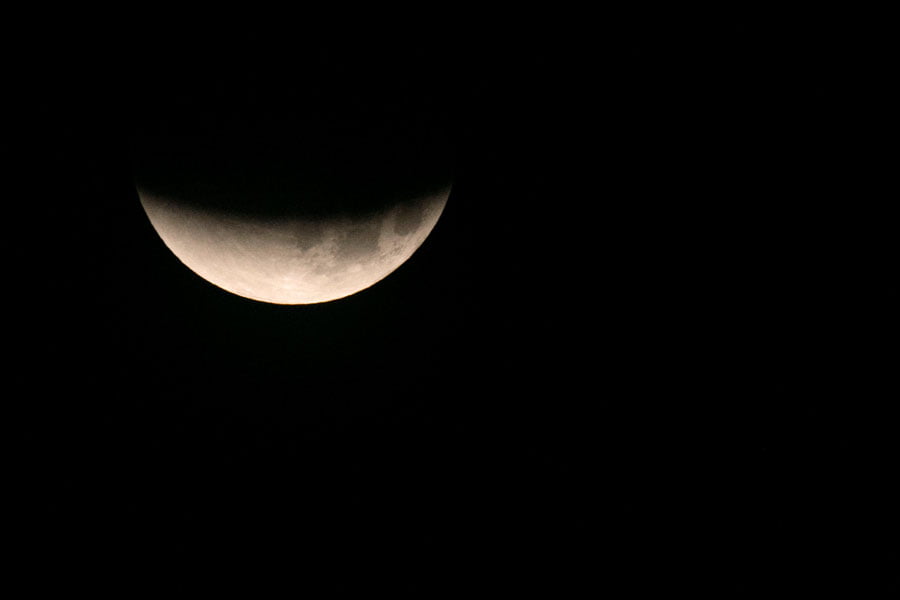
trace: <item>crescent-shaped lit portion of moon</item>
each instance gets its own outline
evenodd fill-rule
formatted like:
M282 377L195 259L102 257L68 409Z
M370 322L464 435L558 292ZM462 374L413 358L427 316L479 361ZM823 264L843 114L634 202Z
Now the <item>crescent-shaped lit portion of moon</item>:
M441 191L390 207L370 216L315 218L291 217L280 219L242 216L202 209L138 188L139 197L151 223L166 245L187 267L216 286L243 297L276 304L308 304L325 302L349 296L375 284L403 264L421 245L435 226L446 204L450 189L449 185Z

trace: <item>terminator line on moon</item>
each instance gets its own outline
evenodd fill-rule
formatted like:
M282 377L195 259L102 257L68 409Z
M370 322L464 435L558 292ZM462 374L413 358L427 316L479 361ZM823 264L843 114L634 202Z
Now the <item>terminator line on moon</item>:
M450 187L449 182L443 189L392 204L368 215L333 215L312 219L296 216L281 218L242 215L196 207L138 186L138 195L151 223L166 245L187 267L216 286L243 297L276 304L308 304L326 302L349 296L375 284L403 264L421 245L433 229L447 203Z

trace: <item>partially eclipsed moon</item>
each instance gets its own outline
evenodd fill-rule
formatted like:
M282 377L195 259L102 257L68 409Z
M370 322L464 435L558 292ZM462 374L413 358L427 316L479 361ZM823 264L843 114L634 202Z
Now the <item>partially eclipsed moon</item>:
M201 208L139 187L138 194L151 223L166 245L187 267L216 286L243 297L278 304L306 304L326 302L351 295L375 284L399 267L420 247L435 225L445 206L450 190L449 185L440 191L402 202L365 216L352 216L263 218Z

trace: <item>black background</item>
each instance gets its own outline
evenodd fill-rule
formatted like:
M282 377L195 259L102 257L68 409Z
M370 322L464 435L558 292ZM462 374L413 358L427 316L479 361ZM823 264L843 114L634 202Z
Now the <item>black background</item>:
M854 269L844 250L854 225L839 222L846 196L832 162L841 126L833 120L842 55L830 37L786 44L745 23L725 20L700 37L657 23L550 18L357 15L352 26L310 14L224 22L164 14L126 19L114 26L69 27L64 20L8 48L10 193L8 318L11 491L18 563L36 569L32 585L181 589L454 591L707 590L743 598L778 589L897 587L889 465L896 454L887 393L874 382L892 356L877 349L895 328L896 286L857 274L867 310L852 313L834 273ZM292 307L259 303L228 294L191 273L167 250L148 223L133 187L129 155L139 131L187 127L209 132L256 119L286 117L320 123L397 122L449 132L455 157L454 189L441 220L420 250L395 273L366 291L330 304ZM871 230L872 256L895 256L895 244ZM875 326L880 333L867 341L847 341ZM834 360L850 346L854 360Z

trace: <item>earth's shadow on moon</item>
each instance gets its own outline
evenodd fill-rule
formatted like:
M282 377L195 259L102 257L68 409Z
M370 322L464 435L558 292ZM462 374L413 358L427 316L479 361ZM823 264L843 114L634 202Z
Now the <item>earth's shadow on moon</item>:
M198 210L265 219L300 217L306 220L337 217L364 218L382 212L388 207L408 205L413 199L440 191L452 180L453 158L451 139L440 132L405 130L385 124L348 131L338 131L289 122L203 133L181 132L136 136L132 144L132 160L134 179L139 188L153 194L170 198Z

